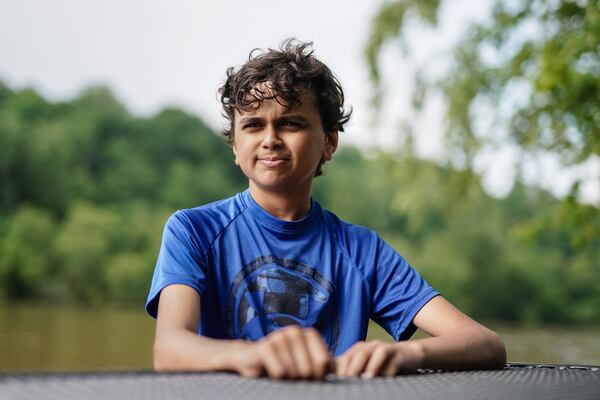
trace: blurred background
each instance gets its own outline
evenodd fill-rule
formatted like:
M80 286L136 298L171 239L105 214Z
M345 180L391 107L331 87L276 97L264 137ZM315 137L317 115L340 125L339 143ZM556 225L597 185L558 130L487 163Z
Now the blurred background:
M154 322L143 309L166 218L176 209L192 207L236 194L248 184L233 164L231 152L218 134L224 123L216 93L228 67L243 64L252 48L277 47L287 36L314 42L315 54L336 72L355 115L340 138L343 145L314 186L314 197L343 219L375 229L451 302L504 336L510 361L583 364L600 364L600 9L598 1L481 0L325 1L307 0L295 3L267 0L250 2L136 1L0 1L0 371L37 371L150 368ZM386 333L373 323L368 337L385 337Z

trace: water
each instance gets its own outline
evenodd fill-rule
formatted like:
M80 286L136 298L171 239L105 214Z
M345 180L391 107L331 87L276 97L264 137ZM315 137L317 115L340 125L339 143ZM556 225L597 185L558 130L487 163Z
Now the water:
M154 321L143 313L143 304L136 308L81 308L31 304L2 304L0 308L0 371L53 371L150 369L152 344L154 333ZM573 329L565 328L531 329L490 326L501 334L507 347L509 361L600 365L600 329ZM368 338L390 339L379 326L372 324ZM425 336L421 333L417 333L416 338Z
M137 309L94 309L44 306L40 305L15 304L11 305L0 305L0 371L53 371L115 369L149 369L151 365L152 342L154 333L154 321L143 313L143 304Z

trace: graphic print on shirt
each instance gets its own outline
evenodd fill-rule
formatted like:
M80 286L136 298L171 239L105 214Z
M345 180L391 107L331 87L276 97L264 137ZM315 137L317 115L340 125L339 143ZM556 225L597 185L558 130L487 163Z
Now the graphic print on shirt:
M331 354L335 353L339 337L339 318L335 300L334 285L309 265L293 260L266 255L259 257L244 267L234 278L229 293L226 311L226 329L229 337L253 340L258 340L274 330L287 325L295 324L305 327L315 327L323 337Z

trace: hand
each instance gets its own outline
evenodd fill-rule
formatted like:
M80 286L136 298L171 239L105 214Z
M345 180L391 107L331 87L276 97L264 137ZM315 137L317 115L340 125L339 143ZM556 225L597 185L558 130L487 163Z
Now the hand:
M336 374L340 376L353 377L361 376L366 377L371 377L379 375L386 376L394 376L401 373L406 373L415 372L419 367L420 356L417 348L411 344L406 342L388 343L377 340L368 342L362 341L355 344L342 355L336 359Z
M304 328L294 325L290 325L272 332L259 341L253 342L243 342L235 360L235 370L242 376L254 378L265 374L269 377L275 379L293 378L305 379L309 378L322 379L331 371L333 362L318 331L312 328Z

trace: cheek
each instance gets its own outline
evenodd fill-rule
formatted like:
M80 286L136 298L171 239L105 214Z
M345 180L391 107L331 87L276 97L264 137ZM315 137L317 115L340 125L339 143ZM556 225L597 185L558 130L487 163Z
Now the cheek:
M237 137L232 148L238 162L242 162L242 160L244 160L248 158L249 150L249 146L247 142L238 138Z

